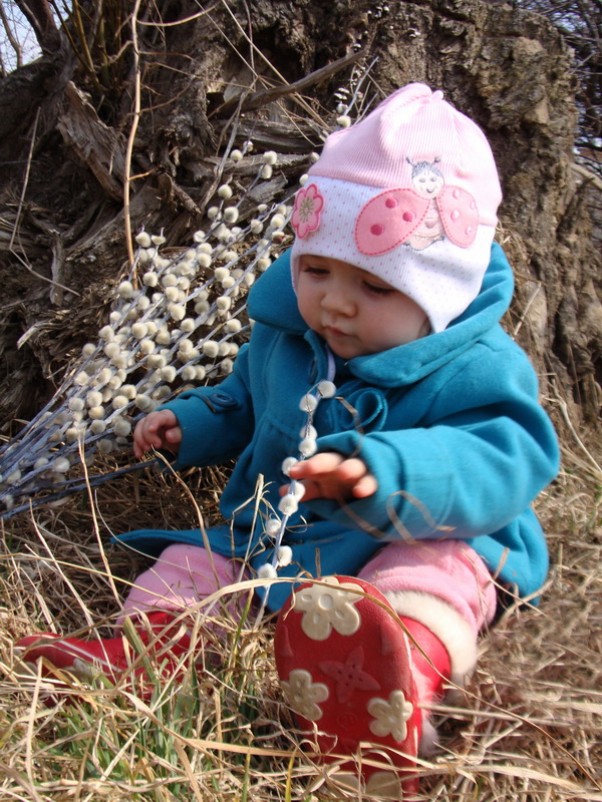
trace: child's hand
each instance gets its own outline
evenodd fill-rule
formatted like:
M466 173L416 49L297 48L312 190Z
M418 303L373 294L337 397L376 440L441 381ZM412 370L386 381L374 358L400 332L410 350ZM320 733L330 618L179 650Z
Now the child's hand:
M378 487L376 480L368 471L364 462L357 458L346 458L339 453L331 452L324 452L299 462L290 468L289 473L290 478L301 482L305 487L304 501L319 498L339 500L365 498L375 493ZM283 496L288 490L286 486L280 489Z
M134 433L134 453L136 457L140 458L153 447L157 449L166 449L177 455L182 438L182 432L175 414L170 410L165 409L155 412L151 412L137 423Z

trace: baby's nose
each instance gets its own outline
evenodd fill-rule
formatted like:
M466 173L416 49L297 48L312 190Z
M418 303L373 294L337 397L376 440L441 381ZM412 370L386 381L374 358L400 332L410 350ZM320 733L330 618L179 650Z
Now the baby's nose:
M350 296L339 289L333 288L323 295L322 305L326 310L340 314L351 315L354 313L355 305L354 301Z

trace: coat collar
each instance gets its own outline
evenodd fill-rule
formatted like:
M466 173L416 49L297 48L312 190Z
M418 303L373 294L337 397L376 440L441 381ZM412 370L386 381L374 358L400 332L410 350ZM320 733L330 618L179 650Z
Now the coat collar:
M509 306L514 286L511 268L502 249L497 243L493 243L490 263L484 278L480 293L463 314L454 321L443 331L383 352L354 358L345 364L349 372L361 380L376 386L389 387L404 385L417 381L441 367L465 351L497 325ZM248 309L250 317L256 321L286 333L303 336L311 344L319 359L325 359L325 344L319 336L309 330L299 312L291 279L290 250L280 256L254 286L249 296Z

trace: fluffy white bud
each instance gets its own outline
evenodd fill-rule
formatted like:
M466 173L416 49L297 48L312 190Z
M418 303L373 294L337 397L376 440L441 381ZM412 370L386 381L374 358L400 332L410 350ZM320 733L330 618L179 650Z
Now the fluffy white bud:
M316 428L312 425L305 425L300 432L300 436L303 438L310 438L314 440L317 439L318 434Z
M105 384L111 379L113 375L113 371L109 368L102 368L97 375L95 383L98 386Z
M160 354L153 353L148 355L147 360L147 364L150 368L155 369L159 369L165 366L166 362L166 358Z
M283 545L278 549L277 554L277 562L279 567L285 567L291 564L293 556L293 553L291 547L287 545Z
M111 325L105 325L100 329L99 333L99 337L107 342L113 340L115 336L115 332Z
M281 468L284 475L289 476L289 472L291 467L298 463L298 459L294 457L287 457L283 462Z
M270 564L266 563L266 564L260 566L257 571L257 577L260 579L273 579L277 578L277 573L275 568Z
M143 355L147 355L152 354L155 348L155 343L149 338L141 340L140 345L140 351Z
M114 366L119 369L124 369L128 366L128 362L130 358L130 354L128 351L124 351L111 358L111 361Z
M180 341L179 346L179 351L184 354L189 353L193 350L194 347L192 342L189 339L185 338Z
M141 393L137 395L135 402L136 406L142 411L145 412L151 411L154 407L154 403L148 395Z
M106 430L106 423L104 420L96 419L92 421L90 426L90 430L92 434L97 435L103 434Z
M317 386L317 390L321 397L326 399L334 397L336 393L336 385L332 382L328 380L321 380Z
M136 339L141 340L146 336L148 331L147 327L145 323L139 321L133 324L131 328L132 334Z
M210 340L203 342L201 347L203 354L209 358L213 359L217 357L219 352L219 344L214 341Z
M280 500L278 506L278 510L284 515L291 515L298 511L298 500L292 495L288 494Z
M186 315L186 310L185 306L178 304L174 303L170 303L168 306L168 311L170 315L174 320L178 321L183 320Z
M124 384L121 388L121 394L125 396L128 400L132 400L136 397L137 393L136 387L132 384Z
M102 393L96 390L94 390L87 393L86 398L86 403L88 407L99 406L102 402Z
M179 289L175 286L166 286L164 292L166 299L170 302L177 302L179 299L179 294L180 296Z
M107 357L112 359L121 353L121 348L118 342L113 341L108 343L104 346L103 350Z
M306 437L308 438L303 438L299 444L299 450L302 455L307 458L313 456L317 451L317 442L314 438Z
M133 285L130 281L122 281L118 287L118 295L123 299L127 300L132 298L135 293Z
M224 184L219 187L217 191L217 195L222 199L227 200L231 198L233 194L232 188L228 184Z
M71 444L77 442L79 438L79 434L80 430L75 427L69 427L65 432L65 439L67 443Z
M270 227L278 229L284 227L286 222L284 216L281 214L275 214L270 221Z
M156 334L155 338L155 342L160 345L168 345L171 338L170 333L167 327L162 327Z
M237 222L239 216L239 212L237 207L231 206L224 209L223 217L226 223L233 224Z
M230 270L226 267L219 267L215 269L214 274L215 279L220 282L224 280L225 278L230 276Z
M101 439L98 444L98 449L100 453L107 455L111 453L114 449L114 443L109 439Z
M131 423L122 417L118 416L114 418L112 424L112 428L115 435L121 437L128 437L131 433L132 428Z
M266 522L265 527L265 531L267 535L273 537L279 534L282 525L280 519L276 517L270 517Z
M307 413L314 413L318 405L318 399L313 395L308 393L303 396L299 405L300 410Z

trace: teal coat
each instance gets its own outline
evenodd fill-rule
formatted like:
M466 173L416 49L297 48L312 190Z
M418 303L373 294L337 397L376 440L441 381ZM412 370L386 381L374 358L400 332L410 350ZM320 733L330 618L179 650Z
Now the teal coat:
M543 531L529 505L558 472L559 455L556 434L538 399L537 377L525 353L504 331L499 322L509 305L513 290L512 271L501 248L496 243L480 294L465 313L444 331L380 353L337 362L336 398L321 401L315 416L319 450L360 456L379 484L375 495L343 506L327 499L302 504L290 523L285 540L293 549L293 561L280 575L355 574L384 543L403 538L427 539L456 538L471 544L501 581L523 597L538 591L546 577L549 558ZM254 324L250 341L237 356L233 372L217 386L187 390L166 405L176 413L184 436L174 467L205 466L236 458L236 464L220 501L224 518L235 523L208 530L210 546L222 555L246 558L254 568L272 559L271 540L264 534L260 519L279 504L278 488L287 481L280 468L286 456L297 456L300 433L306 418L298 406L302 396L327 374L327 352L323 340L308 328L298 312L290 275L290 253L283 254L252 288L247 305ZM154 554L173 541L203 544L199 531L144 530L119 538ZM290 593L290 582L273 586L267 604L276 610ZM264 479L258 517L254 495L260 475Z

